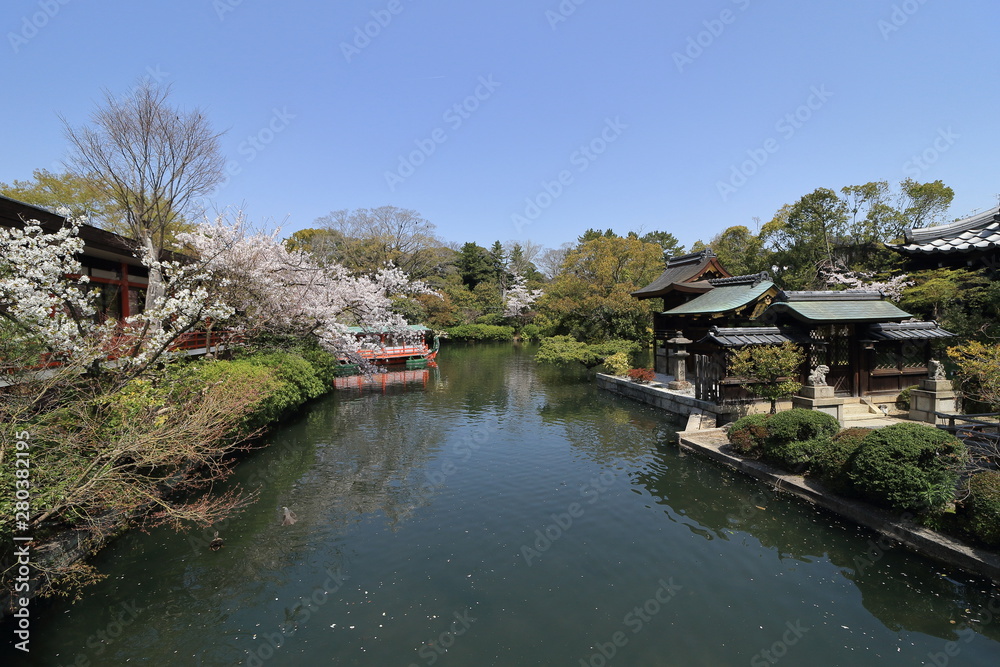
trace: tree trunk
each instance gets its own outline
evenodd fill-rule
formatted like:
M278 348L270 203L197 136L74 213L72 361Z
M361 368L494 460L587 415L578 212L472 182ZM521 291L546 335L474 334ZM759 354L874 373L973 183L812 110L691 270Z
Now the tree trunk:
M148 312L160 304L164 295L163 278L161 271L156 267L149 267L148 274L148 286L146 291L145 310ZM147 233L141 241L143 248L148 256L155 260L159 259L159 249L154 246L152 235Z

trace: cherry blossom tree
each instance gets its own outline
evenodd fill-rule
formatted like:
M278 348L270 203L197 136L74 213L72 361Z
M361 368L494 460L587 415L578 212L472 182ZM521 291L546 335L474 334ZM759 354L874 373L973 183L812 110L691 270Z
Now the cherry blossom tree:
M511 287L505 293L503 298L504 306L504 315L507 317L515 317L520 315L527 311L532 304L543 295L543 290L529 290L526 284L526 280L522 275L514 274Z
M874 272L848 271L837 268L832 270L822 270L821 275L828 286L844 285L849 289L853 289L883 292L890 300L898 302L902 297L903 289L916 283L906 280L909 276L905 274L893 277L886 281L874 281Z
M210 274L220 299L235 309L237 323L251 333L262 330L313 337L330 352L350 352L359 350L359 343L348 327L354 325L375 331L392 331L402 336L411 335L403 318L392 310L392 297L407 294L432 293L423 283L410 281L402 270L391 266L378 269L373 275L355 275L337 263L319 265L306 251L290 250L278 240L279 229L269 233L253 230L244 214L240 211L233 216L223 214L198 226L195 231L179 235L179 239L191 249L202 269Z

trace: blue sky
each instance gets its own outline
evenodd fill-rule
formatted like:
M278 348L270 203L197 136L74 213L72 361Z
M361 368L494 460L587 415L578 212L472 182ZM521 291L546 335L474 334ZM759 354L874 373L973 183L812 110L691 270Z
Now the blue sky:
M172 86L172 102L184 108L201 108L220 132L232 174L210 199L217 205L243 205L253 218L295 232L332 210L391 205L418 210L450 242L530 239L551 248L573 240L588 227L672 232L686 247L731 225L768 221L778 208L819 187L836 188L876 180L942 180L955 190L952 218L997 205L1000 133L997 121L1000 3L983 0L715 0L696 2L640 0L411 0L266 2L262 0L167 0L88 2L77 0L7 0L0 12L0 69L5 87L0 153L0 181L29 178L34 167L58 170L68 148L58 113L74 124L85 123L105 88L121 94L145 77Z

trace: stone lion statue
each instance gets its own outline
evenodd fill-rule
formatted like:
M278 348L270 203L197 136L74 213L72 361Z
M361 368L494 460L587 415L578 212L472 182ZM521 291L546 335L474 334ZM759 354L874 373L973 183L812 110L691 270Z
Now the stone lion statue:
M813 369L808 378L808 382L810 386L827 386L826 377L830 370L827 365L819 365Z
M944 365L939 361L932 359L929 362L929 379L934 380L946 380Z

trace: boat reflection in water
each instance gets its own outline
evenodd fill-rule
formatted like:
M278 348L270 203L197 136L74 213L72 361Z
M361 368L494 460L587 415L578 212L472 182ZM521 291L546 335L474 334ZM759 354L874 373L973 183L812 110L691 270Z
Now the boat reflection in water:
M360 392L367 390L380 390L384 393L391 388L396 388L414 386L426 387L430 376L430 367L436 368L436 362L430 361L427 368L406 370L395 370L364 375L353 375L334 378L334 388L340 390L354 390Z

